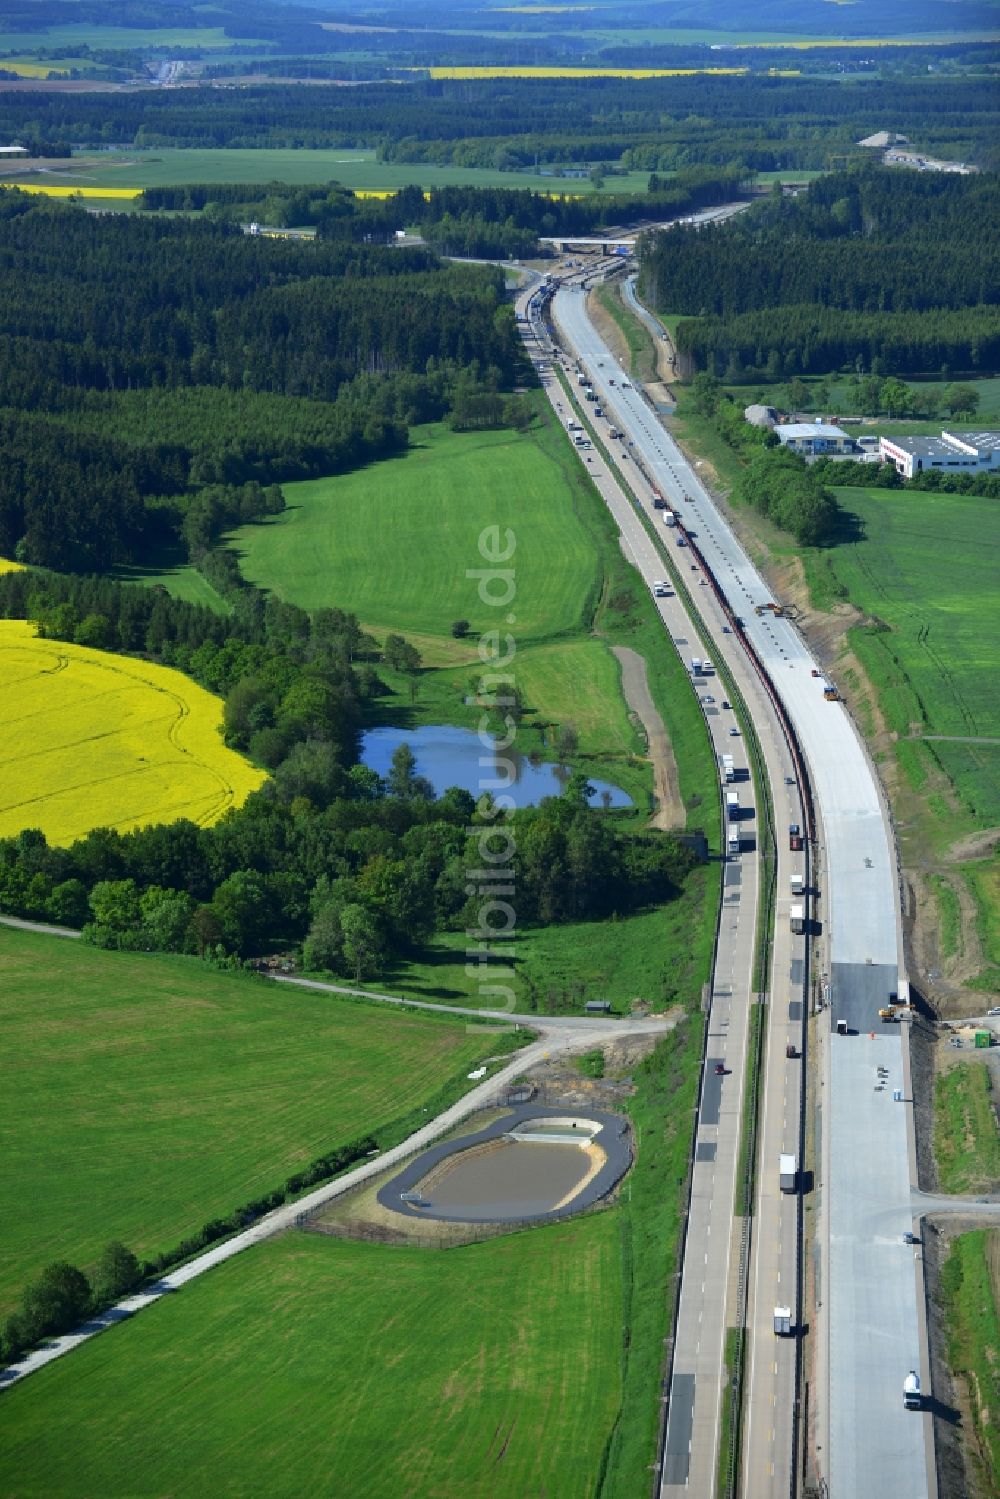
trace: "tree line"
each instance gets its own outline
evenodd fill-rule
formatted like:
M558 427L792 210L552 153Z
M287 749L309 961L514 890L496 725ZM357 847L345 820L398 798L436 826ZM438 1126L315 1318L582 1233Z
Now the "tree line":
M271 779L239 809L208 829L184 821L123 834L100 828L67 849L51 847L37 829L0 842L0 906L9 911L82 928L87 939L105 947L169 950L244 961L271 943L305 943L315 963L363 978L410 954L436 931L465 929L476 917L465 871L481 864L477 833L496 818L493 807L455 789L435 799L402 753L386 781L358 763L358 737L367 701L387 690L379 675L380 662L411 675L420 670L420 656L405 640L390 636L379 651L351 616L329 608L310 615L244 584L229 620L152 590L100 580L25 571L0 577L0 616L34 619L45 636L144 654L186 672L223 698L226 741L272 771ZM673 838L625 832L588 804L585 779L576 778L563 796L516 814L518 917L526 924L602 918L675 898L693 861Z
M493 398L523 375L523 354L500 273L488 267L445 265L427 250L399 251L355 243L294 243L250 237L229 223L92 215L9 191L0 201L0 378L0 554L51 568L98 571L141 560L172 534L189 542L182 525L200 485L260 485L345 470L405 448L409 424L446 416L455 390L477 387ZM522 407L495 398L488 404L496 422L523 421Z
M828 167L831 151L853 150L856 139L885 127L886 120L930 149L965 158L995 150L994 81L986 75L871 79L684 76L649 80L612 78L362 82L348 90L277 83L243 88L95 94L11 92L0 95L0 137L66 154L69 149L110 145L236 148L375 148L388 161L433 161L462 166L529 169L540 163L617 162L641 170L667 171L694 164L719 165L738 160L759 170Z
M1000 357L1000 178L994 175L925 174L873 167L818 178L800 198L775 196L726 224L650 235L640 245L642 292L658 309L692 318L677 325L676 345L684 365L738 378L822 372L852 365L875 372L991 369Z
M770 429L749 424L744 418L742 406L731 400L716 377L704 372L696 376L691 385L690 401L701 414L711 418L723 439L740 454L744 464L736 489L737 497L780 528L789 532L803 546L825 545L835 539L842 517L836 498L823 481L829 479L829 472L808 463L800 456L779 445L778 437Z

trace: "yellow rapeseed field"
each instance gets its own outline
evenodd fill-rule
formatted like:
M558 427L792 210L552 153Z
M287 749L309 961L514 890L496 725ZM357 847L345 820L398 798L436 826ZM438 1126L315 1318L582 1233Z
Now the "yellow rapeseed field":
M11 572L23 570L24 565L12 560L0 557L0 575Z
M41 195L56 198L74 197L129 200L137 198L143 190L139 188L97 188L61 185L53 185L15 181L0 182L0 188L16 188L24 193Z
M99 825L124 830L186 817L201 825L211 824L261 785L266 776L224 745L221 736L222 702L178 672L139 660L36 637L33 625L16 619L0 621L0 836L9 836L27 827L40 827L52 843L66 845Z
M427 71L433 80L459 80L509 78L542 79L604 77L643 79L707 74L730 76L745 74L749 69L720 67L696 68L609 68L509 66L431 66ZM424 71L416 68L407 71Z

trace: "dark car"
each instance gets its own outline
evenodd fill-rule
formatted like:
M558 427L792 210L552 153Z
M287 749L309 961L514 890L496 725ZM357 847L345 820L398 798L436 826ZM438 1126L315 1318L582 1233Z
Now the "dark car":
M714 1072L716 1076L724 1076L726 1070L723 1063L720 1062L715 1064Z

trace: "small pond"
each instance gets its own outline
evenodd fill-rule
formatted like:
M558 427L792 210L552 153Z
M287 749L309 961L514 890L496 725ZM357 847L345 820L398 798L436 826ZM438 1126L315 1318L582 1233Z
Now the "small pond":
M485 749L476 731L449 726L432 725L410 731L386 727L369 730L362 737L362 763L384 776L390 770L393 753L402 742L408 745L416 759L416 772L428 779L437 795L456 785L477 797L488 791L511 796L518 807L536 806L545 796L558 796L573 774L569 766L547 763L534 764L514 747L492 752ZM591 806L630 807L633 800L620 788L588 776L594 790ZM506 784L513 764L513 784Z

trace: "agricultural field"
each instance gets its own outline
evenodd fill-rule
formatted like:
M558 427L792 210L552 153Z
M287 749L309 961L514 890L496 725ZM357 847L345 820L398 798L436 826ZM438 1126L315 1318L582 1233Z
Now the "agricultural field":
M353 611L374 632L399 631L416 641L441 637L448 660L451 621L465 617L475 632L498 626L500 610L483 604L466 570L486 567L477 543L485 526L515 532L516 620L518 643L576 630L596 601L600 573L566 468L573 460L560 435L548 430L529 436L506 431L461 434L438 425L414 429L408 453L342 476L283 485L288 508L272 522L243 526L231 536L247 578L307 610L332 605ZM475 659L475 651L465 645L462 657Z
M0 50L29 53L39 48L53 50L63 46L68 48L83 45L96 49L132 51L157 48L165 53L172 49L228 49L233 47L233 38L227 35L223 27L172 27L134 28L85 23L65 23L32 29L0 31ZM251 44L255 38L239 38L243 45Z
M739 76L749 71L745 68L710 67L700 68L633 68L553 66L508 66L482 65L478 66L432 66L427 70L432 80L482 80L515 78L536 79L579 79L591 77L640 79L695 76L701 74L728 76Z
M336 182L350 189L389 193L407 185L418 185L427 190L445 186L505 187L586 196L597 190L590 181L524 172L378 161L371 150L267 148L257 149L162 148L153 150L103 153L95 157L79 156L66 163L46 164L44 172L27 173L15 167L0 165L0 176L22 183L78 185L92 189L114 187L138 191L148 186L282 182L298 186ZM649 172L630 172L621 176L606 176L600 191L606 194L646 192Z
M994 502L971 496L854 489L837 490L839 501L858 518L864 537L807 560L814 601L826 608L840 596L854 604L873 624L851 631L852 644L878 693L879 706L890 731L898 736L914 782L920 765L937 761L953 787L969 830L1000 824L1000 744L1000 702L1000 652L996 631L997 579L994 561L1000 538L1000 512ZM952 822L948 834L952 837L963 830Z
M22 621L0 621L0 671L7 689L0 716L3 745L3 789L0 795L0 836L9 836L28 826L42 828L51 843L67 845L95 827L108 826L121 830L186 817L204 826L213 823L262 784L266 776L222 743L222 702L180 673L145 661L36 637L32 626Z
M4 1492L21 1496L91 1496L249 1494L264 1486L272 1499L318 1492L359 1492L373 1499L407 1493L519 1498L532 1492L570 1499L594 1491L621 1397L622 1258L617 1213L607 1213L449 1250L381 1246L299 1233L259 1245L8 1393L0 1406L0 1458Z
M5 1102L0 1129L7 1210L0 1252L0 1317L10 1310L23 1284L46 1264L64 1258L88 1268L109 1238L119 1237L141 1256L169 1250L210 1220L274 1189L316 1157L431 1106L486 1054L497 1050L497 1036L470 1033L465 1024L389 1011L265 981L217 973L194 959L103 952L74 941L0 928L0 1005Z

